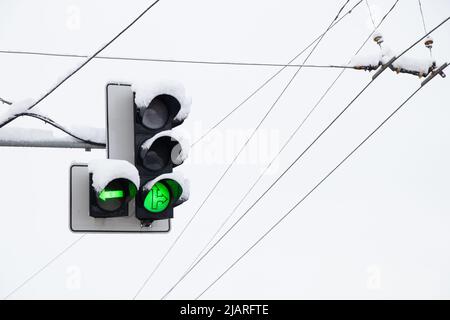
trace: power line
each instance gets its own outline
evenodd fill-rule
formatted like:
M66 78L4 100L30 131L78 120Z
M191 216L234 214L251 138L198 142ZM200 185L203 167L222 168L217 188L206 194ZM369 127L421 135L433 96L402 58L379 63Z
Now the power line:
M168 255L172 250L197 216L205 204L232 167L242 152L256 133L260 127L275 107L284 94L290 86L302 68L300 66L290 79L274 102L264 115L245 142L231 162L214 185L188 222L165 253L156 266L141 286L134 297L134 300L140 293L165 260ZM333 20L308 54L303 63L307 61L313 53L333 24L339 17L339 15L349 2L349 0L347 0L344 5L339 9L337 16Z
M278 67L283 67L273 76L255 91L236 108L220 121L199 139L191 145L193 146L211 132L216 127L260 90L272 80L277 75L283 70L288 67L325 68L350 69L355 69L355 67L335 65L318 65L308 64L310 65L289 64L296 59L317 41L322 35L321 35L312 42L287 64L263 63L237 62L205 61L185 60L165 59L143 58L116 57L102 56L95 56L94 59L122 60L133 61L147 61L156 62L179 63L198 64L221 65L253 66ZM78 58L90 58L86 55L68 54L28 51L6 50L0 50L0 53L7 54L12 54L33 55L44 56ZM361 0L350 9L347 13L334 23L333 27L354 10L361 2ZM12 103L0 98L1 102L11 105Z
M136 18L126 27L120 32L111 40L100 49L92 56L79 67L57 84L52 90L47 93L31 106L33 107L43 100L60 86L64 82L86 65L90 61L119 37L133 25L155 5L161 0L157 0L148 7ZM61 252L40 269L27 279L18 287L5 297L6 299L16 292L35 277L43 271L50 265L66 252L73 247L76 243L84 238L86 234L83 235L73 242ZM11 122L14 118L0 124L0 128Z
M94 59L116 60L131 61L154 62L170 63L191 64L214 65L239 66L271 67L297 67L327 69L325 68L338 69L355 69L354 67L341 65L313 64L306 64L302 65L296 64L264 63L252 62L224 61L193 60L168 59L148 58L123 57L110 56L98 56ZM26 51L4 50L0 50L0 53L5 54L35 55L42 56L80 58L87 58L88 56L84 55L68 54L52 53L44 52Z
M0 97L0 102L2 102L4 104L12 105L12 102L6 100Z
M32 280L34 278L48 267L60 257L86 236L86 234L83 234L74 241L71 243L66 247L46 264L34 273L8 294L8 295L3 298L3 300L6 300Z
M51 260L42 268L35 273L23 283L18 287L11 292L6 298L7 298L13 294L30 281L36 276L43 271L63 254L73 247L76 243L82 239L86 235L83 235L78 239L70 244L71 245L62 252L56 256ZM260 87L233 111L229 115L236 110L249 99L260 90L277 75L285 69L282 68L270 78ZM361 0L350 9L346 14L333 24L333 27L337 25L343 18L352 12L362 1ZM290 62L292 62L299 56L316 42L320 37L319 36L309 45L301 52ZM224 120L223 118L219 124Z
M420 10L421 17L424 31L425 35L427 32L427 31L424 15L423 11L422 6L421 0L418 0L418 2Z
M106 144L104 142L94 141L80 137L80 136L74 133L70 130L59 124L50 118L46 116L40 114L29 112L24 112L16 115L17 117L26 116L38 119L56 128L70 136L80 141L90 145L102 147L106 147Z
M37 119L42 121L47 124L49 124L55 128L65 133L73 138L85 143L85 144L90 145L94 147L106 147L106 144L104 142L96 141L91 141L93 140L83 138L78 135L67 128L66 128L58 123L47 116L41 114L30 112L22 112L14 115L16 118L25 116ZM12 105L12 103L4 102Z
M289 137L275 156L265 168L233 209L203 248L202 249L181 277L161 299L165 299L179 284L188 274L191 270L193 266L207 248L224 227L248 196L253 190L267 171L291 141L298 132L327 95L344 73L346 70L342 70L332 83L325 91L304 119L300 123ZM362 50L365 45L371 38L371 37L397 5L400 0L396 0L393 5L383 17L380 21L378 25L374 26L373 30L354 54L355 57Z
M318 37L305 48L294 58L287 64L263 63L238 62L214 61L179 60L171 59L138 58L123 57L95 56L94 59L122 60L133 61L145 61L158 62L177 63L198 64L221 65L253 66L278 67L284 67L261 86L249 97L240 104L238 108L247 101L283 70L288 67L321 68L352 69L356 69L350 66L330 65L305 64L301 65L297 64L289 64L296 59L317 41L322 35ZM40 56L62 57L69 58L88 58L89 56L85 55L42 52L30 51L4 50L0 50L0 53L7 54L35 55ZM229 116L232 113L238 109L236 108L212 128L192 145L193 146L202 139ZM355 5L343 16L339 20L334 23L333 27L349 14L358 6L361 1ZM0 98L1 102L11 105L12 103Z
M28 110L32 109L50 95L64 83L85 66L100 53L105 49L125 32L139 20L143 16L161 0L156 0L149 6L130 23L108 42L105 44L84 62L69 74L61 80L51 89L42 96L28 108ZM17 118L15 116L11 116L1 123L0 124L0 128L6 125L12 121Z
M335 167L317 184L302 198L284 215L270 228L251 246L237 259L217 278L195 299L198 299L205 293L227 273L268 235L283 221L304 201L323 183L343 164L363 145L380 129L408 102L425 86L423 85L417 89L403 102L384 120L355 148Z
M186 275L190 273L215 247L224 239L227 235L253 208L282 178L307 152L321 137L324 134L329 130L333 125L350 107L365 91L373 82L375 80L373 79L368 83L363 88L339 114L334 118L332 122L328 124L326 128L321 131L321 132L308 146L282 173L257 199L239 218L231 227L227 229L223 235L197 260L192 267L188 270Z
M289 171L308 151L334 124L352 105L365 91L375 80L377 77L374 76L370 81L346 106L321 132L308 146L277 178L251 205L234 223L231 227L227 229L224 233L194 264L186 273L183 278L188 274L211 252L240 222L255 206L285 175ZM426 35L417 41L405 50L399 55L391 60L388 64L392 64L396 60L402 56L421 41L427 36L439 28L450 19L450 17L448 17ZM388 65L386 65L379 71L378 76L388 68Z
M193 147L201 141L226 120L261 90L276 77L287 67L283 67L266 80L256 89L240 103L211 127L194 142L190 145ZM324 33L316 37L308 46L303 49L294 57L286 64L289 65L310 48L317 41L322 37ZM348 11L340 18L333 24L330 30L336 26L339 23L347 16L352 13L354 9L358 7L362 2L364 0L360 0Z
M365 0L367 8L368 8L369 13L373 27L376 28L376 24L373 16L372 11L369 4L368 0Z
M104 142L96 141L91 141L93 140L83 138L70 130L67 128L59 124L58 123L47 116L41 114L30 112L22 112L14 115L16 118L25 116L37 119L42 121L47 124L49 124L55 128L65 133L73 138L93 147L106 147L106 144ZM5 103L12 105L12 101L10 104L7 100ZM0 98L2 101L3 99Z
M424 15L422 5L421 0L418 0L418 3L420 11L421 19L425 35L427 33L427 29ZM432 39L427 39L425 42L425 46L429 49L430 56L433 60L433 56L432 45L433 43Z

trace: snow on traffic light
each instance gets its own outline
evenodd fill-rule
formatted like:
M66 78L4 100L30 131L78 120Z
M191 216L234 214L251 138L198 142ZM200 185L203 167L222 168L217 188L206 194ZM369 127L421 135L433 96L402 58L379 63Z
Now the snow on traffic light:
M90 186L89 197L89 216L96 218L104 218L124 216L128 216L128 203L135 198L140 181L138 172L134 166L128 162L123 160L102 159L91 161L88 166Z
M135 121L134 125L135 135L135 164L141 178L141 184L136 201L136 217L141 221L143 226L149 226L156 220L173 219L173 208L187 199L188 191L188 184L181 174L171 174L176 166L182 164L187 157L189 150L189 142L179 129L173 129L184 122L190 111L191 100L185 93L184 89L181 85L172 83L160 83L147 85L136 85L132 87L134 94Z
M170 230L170 221L174 216L174 208L189 199L189 184L180 172L174 172L173 169L185 161L189 153L190 143L180 127L189 114L191 102L182 85L168 81L142 84L133 84L111 83L106 86L106 141L107 159L92 161L88 164L73 164L70 170L70 228L76 232L166 232Z

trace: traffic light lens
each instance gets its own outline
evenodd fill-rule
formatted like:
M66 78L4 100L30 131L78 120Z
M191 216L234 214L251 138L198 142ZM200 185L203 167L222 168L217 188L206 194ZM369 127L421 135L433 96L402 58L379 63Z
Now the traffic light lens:
M167 137L157 139L151 146L150 149L146 150L141 147L141 156L142 162L145 168L149 170L154 171L162 170L169 163L171 152L171 139Z
M120 209L125 200L124 192L121 190L110 190L104 189L106 190L101 191L98 196L97 199L97 203L100 208L106 211L114 211Z
M168 162L168 158L167 155L163 154L150 150L150 151L146 153L143 163L146 168L150 170L155 171L160 170L166 166Z
M136 194L136 188L134 184L124 179L117 179L108 184L105 188L97 194L96 200L98 207L104 210L109 212L113 212L120 209L124 204L134 198Z
M105 201L109 200L110 199L116 199L123 198L124 196L124 192L121 190L113 190L109 191L107 190L103 190L100 194L99 196L100 200Z
M153 186L149 191L144 201L144 207L150 212L154 213L158 213L164 211L169 206L171 197L169 189L161 182L156 182Z
M167 105L159 98L155 98L145 110L142 116L142 124L149 129L161 129L167 122L169 118L169 111Z

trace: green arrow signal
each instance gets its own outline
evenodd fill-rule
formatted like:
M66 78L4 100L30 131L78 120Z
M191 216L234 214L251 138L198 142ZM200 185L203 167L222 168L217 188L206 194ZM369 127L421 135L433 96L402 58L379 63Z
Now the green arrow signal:
M124 198L124 192L121 190L112 190L110 191L104 190L100 193L99 197L102 201L106 201L110 199Z
M151 212L158 213L164 211L168 206L170 202L170 193L168 188L163 184L157 181L150 190L146 197L144 201L144 206L147 210Z

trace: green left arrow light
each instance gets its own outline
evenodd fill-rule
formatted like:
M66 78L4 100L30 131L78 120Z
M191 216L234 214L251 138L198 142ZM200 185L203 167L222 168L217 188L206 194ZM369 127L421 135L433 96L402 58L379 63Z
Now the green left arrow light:
M106 190L103 190L99 195L99 199L103 200L101 201L106 201L110 199L113 199L124 198L124 192L121 190L114 190L110 191Z

